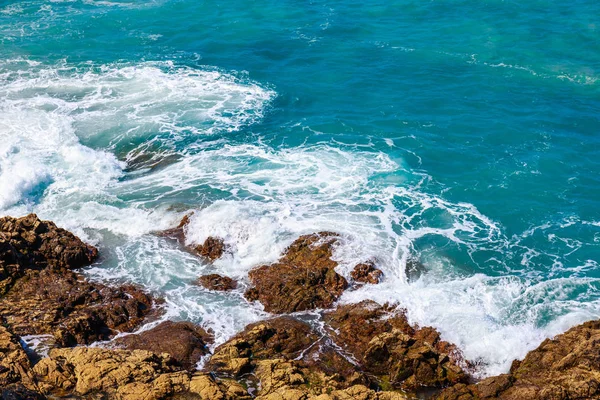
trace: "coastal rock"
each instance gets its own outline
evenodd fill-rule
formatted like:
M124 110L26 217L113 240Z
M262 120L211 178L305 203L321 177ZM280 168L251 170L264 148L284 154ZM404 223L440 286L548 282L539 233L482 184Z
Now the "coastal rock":
M459 385L447 389L438 396L438 400L502 399L507 400L543 400L600 399L600 321L591 321L573 328L553 339L547 339L537 348L529 352L524 360L514 362L510 373L489 378L472 385Z
M107 398L121 400L199 399L204 400L217 400L250 399L248 393L239 383L228 381L218 381L208 374L180 370L173 359L165 353L159 355L143 350L121 350L77 347L79 348L53 349L47 358L42 359L33 369L41 392L53 397L68 396L82 396L86 398Z
M351 277L353 278L355 282L363 283L378 284L383 276L383 272L375 267L373 263L369 262L357 264L351 273Z
M113 288L102 284L85 281L80 275L68 270L57 271L49 269L39 271L29 270L0 301L0 316L10 325L13 332L21 336L50 334L54 336L57 346L72 346L78 344L88 344L100 340L106 340L119 331L130 331L137 327L151 310L153 302L151 297L135 287L130 285Z
M17 393L20 391L25 393L27 389L35 389L37 388L34 382L29 359L19 342L19 338L10 332L6 327L0 326L0 387L8 391L9 388Z
M71 346L77 344L88 344L98 340L106 340L117 331L129 331L136 327L148 313L152 304L152 298L133 286L109 287L101 284L89 282L71 270L91 264L97 256L97 249L86 244L69 232L48 221L41 221L34 213L22 218L0 217L0 293L5 294L0 300L0 316L18 336L52 334L58 346Z
M237 282L231 278L217 274L211 274L207 275L204 275L199 278L197 282L200 285L210 290L221 291L228 291L237 288Z
M263 305L266 311L273 313L288 313L319 308L330 308L348 286L346 279L335 271L337 263L331 259L334 245L338 239L336 234L327 232L320 233L302 236L292 243L283 256L277 263L258 267L250 271L249 277L254 287L248 290L245 295L249 301L259 300Z
M257 360L265 360L273 358L293 359L298 357L304 351L319 340L319 336L315 333L309 325L290 317L280 317L249 325L244 330L222 345L216 348L214 353L207 365L207 369L237 377L241 376L254 368L253 363Z
M176 228L169 229L160 233L163 236L176 240L183 245L189 250L202 256L211 261L221 258L225 252L226 246L223 239L221 238L210 236L201 244L193 246L189 246L185 245L186 241L186 229L189 224L192 213L184 216Z
M27 269L43 269L49 267L55 269L75 269L91 264L97 257L97 249L84 243L73 234L56 226L53 222L40 220L34 213L21 218L5 217L0 218L0 295L5 294L15 282L19 278L23 276Z
M454 345L441 340L438 332L429 327L417 329L410 326L404 314L396 311L390 307L383 306L371 301L365 301L357 304L345 305L324 314L325 326L330 338L339 346L353 355L364 370L378 377L381 386L414 390L421 386L432 387L442 387L466 381L466 375L458 365L457 350Z
M212 336L208 334L205 330L198 326L188 322L179 322L165 321L151 329L137 334L128 335L115 340L115 344L130 350L138 349L151 351L158 354L165 353L169 354L177 363L186 369L193 369L201 357L209 353L207 343L212 343Z
M222 257L225 251L225 244L223 239L210 236L206 239L204 243L195 247L195 250L202 256L212 261Z

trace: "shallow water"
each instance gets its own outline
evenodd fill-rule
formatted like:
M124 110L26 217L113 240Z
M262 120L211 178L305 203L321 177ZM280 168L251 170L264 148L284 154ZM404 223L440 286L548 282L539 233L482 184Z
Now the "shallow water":
M412 322L434 326L479 366L480 376L507 371L513 358L522 357L544 339L586 320L600 317L600 40L600 3L588 0L557 4L538 1L425 2L417 1L295 1L221 2L181 0L127 1L61 0L0 1L0 212L16 216L33 211L101 247L102 260L88 272L94 278L138 283L166 298L169 318L192 320L214 330L220 343L248 323L267 316L258 306L246 303L241 295L249 268L274 260L298 235L321 230L337 231L344 237L335 255L345 276L358 261L374 258L386 276L384 283L344 294L342 303L368 298L396 302L407 309ZM223 237L233 252L211 266L154 232L174 226L190 210L197 210L188 231L190 244L202 242L209 234ZM243 280L238 292L213 293L189 284L198 274L215 271ZM406 264L416 258L425 268L417 273L407 273Z

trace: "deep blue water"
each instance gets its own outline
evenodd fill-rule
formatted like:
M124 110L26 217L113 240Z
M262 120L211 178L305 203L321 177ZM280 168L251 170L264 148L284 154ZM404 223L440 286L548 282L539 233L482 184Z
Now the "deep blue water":
M387 275L384 283L347 293L341 301L369 298L400 303L415 323L433 325L463 349L467 357L480 363L482 374L501 372L544 339L586 319L600 318L600 2L588 0L565 2L529 1L283 1L221 2L189 0L120 1L68 0L0 0L0 208L2 214L19 215L32 211L53 220L100 247L104 257L89 276L136 282L167 297L170 318L190 319L214 329L222 341L249 322L266 316L258 306L245 303L240 292L217 295L187 284L200 273L214 270L242 279L253 266L274 260L297 235L323 229L340 232L346 238L336 254L345 275L358 260L374 259ZM209 235L223 236L233 253L211 266L151 233L172 226L189 210L197 210L188 233L189 242L199 242ZM407 259L421 262L421 271L406 271Z

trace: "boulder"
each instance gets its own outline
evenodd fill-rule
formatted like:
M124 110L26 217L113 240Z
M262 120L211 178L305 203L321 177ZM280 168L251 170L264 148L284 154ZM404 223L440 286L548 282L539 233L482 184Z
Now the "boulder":
M357 264L351 273L351 276L355 282L362 283L378 284L383 276L383 272L375 267L373 263L369 262Z
M201 357L209 353L207 344L212 342L212 336L200 327L189 322L178 322L166 321L149 330L136 334L132 334L119 338L114 341L115 345L131 350L138 349L151 351L156 354L167 353L180 365L184 368L189 370L194 369Z
M444 390L436 399L441 400L499 399L510 400L543 400L600 399L600 321L591 321L575 327L553 339L547 339L537 348L529 352L523 360L514 362L510 373L492 377L471 385L459 385Z
M254 287L248 290L245 295L249 301L259 300L263 305L266 311L274 313L288 313L319 308L330 308L348 286L346 279L335 271L337 263L331 259L334 245L338 239L336 234L327 232L320 233L302 236L292 243L283 256L277 263L258 267L250 271L249 278Z
M324 313L325 328L330 338L339 346L351 354L365 371L377 377L381 386L401 389L414 390L420 387L442 387L466 381L466 375L459 366L459 353L455 346L440 339L439 333L430 327L418 328L411 327L404 314L391 307L383 306L371 301L365 301L361 303L341 306L332 311Z
M221 291L228 291L237 288L237 283L234 279L224 276L217 274L208 274L200 277L197 281L198 284L210 290Z
M56 226L53 222L40 220L34 213L20 218L6 217L0 218L0 295L5 294L15 282L19 278L29 269L43 269L49 267L53 269L75 269L91 264L97 257L97 249L84 243L74 235L67 231Z

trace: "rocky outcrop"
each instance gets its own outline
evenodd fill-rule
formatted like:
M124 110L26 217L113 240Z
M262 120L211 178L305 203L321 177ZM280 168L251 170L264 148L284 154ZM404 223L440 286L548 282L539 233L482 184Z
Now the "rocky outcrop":
M106 340L119 331L130 331L137 327L151 310L152 298L133 286L124 286L112 288L102 284L88 282L74 272L67 270L57 271L49 269L38 271L28 271L0 301L0 316L10 325L12 330L20 336L48 334L53 335L58 346L72 346L78 344L88 344L100 340Z
M373 263L369 262L357 264L351 273L352 278L355 282L362 283L378 284L383 276L383 272L375 267Z
M209 400L218 399L228 400L242 397L236 397L236 393L245 393L240 384L219 384L209 375L197 373L193 374L179 369L174 365L174 361L166 354L159 355L143 350L128 351L78 347L79 348L55 349L51 351L48 358L43 359L33 368L40 389L45 395L60 396L72 395L83 396L98 396L92 398L106 398L128 400L155 400L178 397L183 398L197 398Z
M221 291L228 291L237 288L237 282L231 278L217 274L202 275L197 281L198 284L210 290Z
M600 399L600 321L591 321L575 327L553 339L547 339L536 349L528 353L524 360L514 362L510 373L489 378L472 385L457 385L442 392L436 399L441 400L473 400L477 399L532 400L547 400Z
M413 390L423 386L430 387L442 387L466 381L466 375L458 365L458 352L454 345L441 340L438 332L431 327L417 328L410 326L404 314L389 307L383 306L371 301L365 301L357 304L345 305L324 314L325 326L329 336L336 344L353 355L361 367L367 372L377 377L381 386Z
M91 264L97 257L97 249L84 243L78 238L66 230L59 228L53 223L49 221L42 221L34 214L19 218L7 217L0 218L0 295L5 294L12 286L27 270L32 269L40 270L46 268L59 269L75 269Z
M71 346L77 344L88 344L98 340L106 340L117 331L129 331L137 326L151 309L152 299L137 288L130 286L111 288L101 284L89 282L71 270L90 264L97 256L97 249L86 244L69 232L48 221L41 221L35 214L20 218L5 217L0 219L0 271L1 278L0 290L4 295L0 300L0 316L13 332L19 336L48 334L53 335L57 346Z
M136 334L129 335L119 338L114 341L115 345L131 350L137 349L150 351L157 354L166 353L170 355L179 365L186 369L194 369L201 357L209 353L207 345L213 341L212 336L200 327L189 322L178 322L166 321L149 330Z
M331 259L334 245L337 240L337 235L329 232L321 232L316 234L302 236L292 243L280 260L275 264L261 266L250 271L249 277L254 287L248 290L245 295L248 300L253 301L258 300L263 304L266 311L274 313L288 313L319 308L330 308L348 286L346 279L335 271L337 263Z

